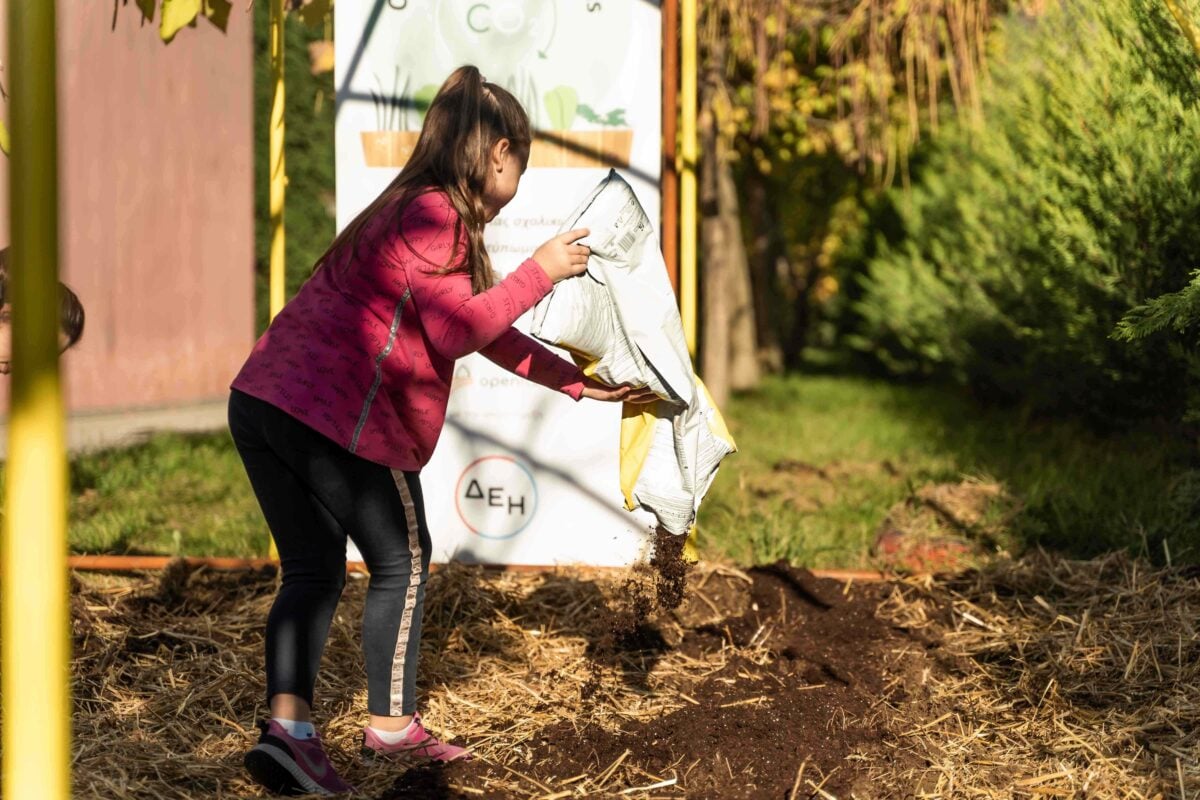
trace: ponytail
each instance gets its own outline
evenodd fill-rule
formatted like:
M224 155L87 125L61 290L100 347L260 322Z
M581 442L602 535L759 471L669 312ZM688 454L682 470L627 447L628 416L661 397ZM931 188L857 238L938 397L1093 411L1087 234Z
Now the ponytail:
M408 162L392 183L337 236L313 269L319 269L333 258L353 270L358 240L369 219L390 206L395 219L389 221L399 229L405 207L420 194L431 190L444 191L457 213L455 244L446 263L440 265L444 271L468 271L475 294L494 285L495 278L490 259L482 242L486 215L483 198L492 147L504 137L518 158L527 163L532 138L527 115L516 98L502 87L484 80L478 68L468 64L455 70L444 82L427 111L418 141ZM465 254L459 252L458 240L465 234ZM348 257L341 255L344 246L352 248Z

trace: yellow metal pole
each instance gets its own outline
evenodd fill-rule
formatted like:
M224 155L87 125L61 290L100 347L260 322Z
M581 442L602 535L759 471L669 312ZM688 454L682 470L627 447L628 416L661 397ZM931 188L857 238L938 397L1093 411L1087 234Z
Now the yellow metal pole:
M698 103L697 98L698 65L697 46L697 0L681 0L680 11L681 32L680 55L681 116L680 135L680 236L679 284L681 317L688 349L694 360L697 346L697 164L699 153L697 130ZM692 562L698 561L698 551L694 526L686 538L683 557Z
M284 11L283 0L269 0L269 27L271 70L273 90L269 127L269 206L270 224L269 307L270 319L274 318L285 305L285 239L284 216L287 179L286 174L284 144L285 122L284 37ZM269 555L273 560L279 557L274 540L269 538Z
M680 306L685 335L690 353L695 357L697 336L697 181L696 170L699 152L697 134L697 0L681 0L681 141L680 191Z
M8 2L9 103L11 136L10 187L11 252L9 286L12 303L12 370L10 386L9 441L0 568L0 615L0 692L2 696L2 795L9 800L66 800L70 795L70 649L66 555L67 473L63 411L58 365L56 66L55 2Z
M273 89L269 128L269 166L270 186L269 190L270 238L269 294L271 319L281 310L285 302L285 247L284 214L287 179L286 174L284 144L285 121L284 42L284 15L283 0L270 0L269 13L271 70Z

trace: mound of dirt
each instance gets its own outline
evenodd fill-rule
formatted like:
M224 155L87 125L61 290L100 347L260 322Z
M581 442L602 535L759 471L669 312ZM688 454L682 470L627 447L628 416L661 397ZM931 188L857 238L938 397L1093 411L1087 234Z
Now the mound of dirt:
M691 585L687 600L670 618L680 639L669 645L661 636L658 646L695 661L715 664L699 682L681 680L658 691L677 694L685 703L673 711L613 727L600 722L554 721L542 728L530 744L535 756L527 777L547 787L558 787L578 776L606 776L624 765L644 776L643 786L675 780L658 795L697 798L745 798L788 797L799 780L799 798L817 794L815 786L835 796L872 795L865 765L904 759L888 743L893 739L879 720L882 704L903 700L905 687L925 663L921 657L895 654L904 637L876 618L875 611L883 596L883 586L845 586L781 562L744 572L710 572ZM411 778L420 789L397 788L389 797L470 797L454 787L485 786L494 767L480 760L436 770L420 769ZM629 647L626 640L611 642L614 647ZM527 796L498 792L488 797ZM438 795L422 794L439 785Z

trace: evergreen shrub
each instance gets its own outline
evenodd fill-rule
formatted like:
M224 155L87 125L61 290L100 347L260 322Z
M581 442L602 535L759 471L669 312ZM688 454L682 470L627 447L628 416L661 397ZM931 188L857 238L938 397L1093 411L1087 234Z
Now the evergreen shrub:
M892 236L879 235L864 251L875 254L842 281L858 280L848 342L896 375L950 375L984 398L1022 402L1045 412L1083 412L1103 423L1119 424L1142 416L1183 413L1200 372L1192 323L1200 314L1200 157L1200 61L1160 0L1063 0L1041 18L1013 15L1001 22L994 39L989 83L979 124L959 124L942 132L915 171L913 185L886 192L883 202L900 222Z

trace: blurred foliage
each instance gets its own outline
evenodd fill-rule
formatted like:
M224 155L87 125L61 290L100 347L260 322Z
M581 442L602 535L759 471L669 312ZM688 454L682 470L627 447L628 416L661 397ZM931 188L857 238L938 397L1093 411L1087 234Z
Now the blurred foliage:
M285 161L288 180L285 219L286 296L294 295L335 234L334 109L335 91L332 71L313 75L308 45L327 40L331 32L326 28L305 26L290 14L285 21ZM255 248L257 331L265 330L268 315L269 217L268 131L271 94L268 5L261 0L254 3L255 91L255 193L256 233Z
M1022 402L1039 411L1084 413L1101 424L1123 424L1134 417L1162 414L1175 417L1188 406L1197 408L1200 369L1194 323L1197 305L1193 274L1200 260L1200 60L1162 0L1065 0L1035 23L1017 16L1006 20L997 34L992 78L983 99L983 124L959 124L937 139L910 190L889 190L872 213L893 218L893 231L863 229L865 264L847 263L843 279L861 283L861 295L851 306L852 344L895 374L946 375L972 387L980 397Z
M993 10L1011 5L999 0L759 0L719 0L703 5L700 27L702 52L707 59L718 58L729 80L727 91L717 97L717 111L726 140L741 142L744 154L765 174L795 159L831 151L887 183L925 127L936 131L945 112L941 99L947 95L961 115L978 118L981 76L986 72L985 47ZM1041 7L1041 2L1020 3L1031 12Z
M927 132L937 131L951 119L978 120L987 65L986 41L994 15L1014 5L1024 14L1040 13L1042 0L763 0L759 2L723 0L703 5L700 31L702 61L725 78L709 102L734 164L743 204L743 234L750 252L750 270L755 289L760 356L769 368L800 364L805 345L833 345L836 332L830 321L844 304L832 262L867 220L880 190L898 178L908 183L911 154Z

